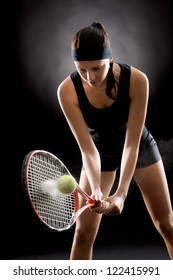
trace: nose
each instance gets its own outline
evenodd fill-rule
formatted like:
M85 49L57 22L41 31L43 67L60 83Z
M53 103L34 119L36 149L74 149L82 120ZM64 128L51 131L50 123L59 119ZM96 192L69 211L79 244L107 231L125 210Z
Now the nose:
M88 71L87 74L87 80L89 81L93 81L95 79L95 75L93 71Z

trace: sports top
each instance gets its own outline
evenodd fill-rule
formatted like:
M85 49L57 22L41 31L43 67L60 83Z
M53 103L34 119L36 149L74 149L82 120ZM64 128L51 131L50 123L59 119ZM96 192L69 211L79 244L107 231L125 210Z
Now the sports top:
M120 76L118 86L118 90L115 101L109 106L105 108L100 109L94 107L89 101L86 94L82 84L81 78L78 72L74 71L70 76L75 87L79 103L80 108L87 125L90 133L100 154L104 155L113 156L121 156L124 144L126 129L126 124L128 119L130 103L129 92L131 69L129 65L127 64L118 63L120 67ZM144 142L148 135L148 131L145 126L143 132L141 139L142 142Z

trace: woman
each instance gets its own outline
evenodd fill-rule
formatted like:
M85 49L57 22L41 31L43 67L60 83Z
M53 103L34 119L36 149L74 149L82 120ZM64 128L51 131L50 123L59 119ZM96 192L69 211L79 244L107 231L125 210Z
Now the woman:
M141 192L148 211L155 226L165 241L166 246L171 259L173 259L173 214L167 182L161 157L155 141L145 126L149 89L148 80L145 74L139 70L126 64L120 63L113 63L110 41L109 37L104 27L101 23L94 23L90 26L79 30L75 35L72 41L71 50L76 70L61 83L58 88L58 99L63 112L80 149L83 165L80 177L80 186L95 199L97 206L83 213L76 223L74 238L71 251L70 259L87 260L92 259L93 249L93 245L98 231L102 216L101 213L108 215L117 215L122 212L125 200L127 196L130 183L133 177L134 178ZM116 191L113 195L109 196L109 194L116 176L116 170L120 166L120 174L118 186ZM105 208L105 201L110 203L109 207ZM81 205L85 203L81 197Z

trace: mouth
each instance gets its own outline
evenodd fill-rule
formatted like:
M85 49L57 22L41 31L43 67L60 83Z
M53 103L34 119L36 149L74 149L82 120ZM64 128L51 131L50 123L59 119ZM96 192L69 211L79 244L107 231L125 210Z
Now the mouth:
M89 81L88 83L93 86L95 86L97 83L97 81Z

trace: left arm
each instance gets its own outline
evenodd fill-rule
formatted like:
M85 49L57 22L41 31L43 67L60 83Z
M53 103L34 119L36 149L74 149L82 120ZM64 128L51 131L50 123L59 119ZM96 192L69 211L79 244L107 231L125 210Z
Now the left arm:
M141 137L146 118L148 100L149 92L148 80L145 74L137 69L132 67L131 70L130 93L130 97L131 101L127 126L125 141L122 155L120 171L120 175L118 187L114 195L106 199L108 201L112 203L109 209L106 214L109 215L117 214L121 213L122 209L123 209L124 201L127 195L128 191L135 169L138 157L139 147Z

